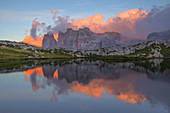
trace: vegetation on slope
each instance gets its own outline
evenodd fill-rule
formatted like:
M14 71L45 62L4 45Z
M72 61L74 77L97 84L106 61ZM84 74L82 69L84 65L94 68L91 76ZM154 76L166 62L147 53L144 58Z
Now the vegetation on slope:
M139 50L135 50L135 52L130 55L134 55L146 57L150 56L155 57L161 57L162 56L163 57L170 58L170 47L167 46L162 43L163 44L156 44L154 43L150 45L145 47L145 48ZM158 52L161 54L159 56L155 56L155 52L159 53ZM147 43L149 43L148 41Z
M166 46L162 44L160 45L161 49L160 53L165 57L170 57L170 47L166 47Z
M3 60L8 59L19 59L34 58L69 58L70 56L66 54L56 54L52 53L49 51L43 52L39 52L36 50L25 50L18 47L2 46L0 46L0 57L1 61L3 58Z
M105 59L124 60L134 60L150 58L157 57L164 58L162 57L170 58L170 51L169 42L161 42L157 43L157 42L148 41L148 42L141 43L133 45L127 47L117 48L102 48L99 50L79 50L75 51L62 49L63 48L57 49L48 49L44 50L44 49L33 46L27 45L12 45L8 44L4 45L5 44L0 44L0 60L19 59L17 60L32 58L72 58L83 57L97 59Z

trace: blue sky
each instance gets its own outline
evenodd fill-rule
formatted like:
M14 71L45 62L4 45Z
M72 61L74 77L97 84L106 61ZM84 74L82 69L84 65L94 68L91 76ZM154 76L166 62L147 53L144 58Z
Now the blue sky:
M70 16L71 19L86 18L84 17L91 16L96 13L101 14L105 17L105 19L116 16L117 13L125 11L130 9L137 8L141 8L144 10L148 11L155 6L165 6L166 4L170 4L170 0L1 0L0 3L0 40L12 40L19 41L23 40L25 36L25 31L23 30L30 29L31 25L33 19L37 17L40 22L45 22L51 24L52 22L52 14L50 13L50 9L57 9L60 11L60 15L66 16Z

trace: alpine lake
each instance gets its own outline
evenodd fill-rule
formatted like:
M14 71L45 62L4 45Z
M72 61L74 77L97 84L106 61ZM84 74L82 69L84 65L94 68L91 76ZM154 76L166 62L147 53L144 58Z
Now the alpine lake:
M85 59L51 59L49 60L37 60L15 61L0 61L0 113L170 113L170 59L154 59L130 61L103 60Z

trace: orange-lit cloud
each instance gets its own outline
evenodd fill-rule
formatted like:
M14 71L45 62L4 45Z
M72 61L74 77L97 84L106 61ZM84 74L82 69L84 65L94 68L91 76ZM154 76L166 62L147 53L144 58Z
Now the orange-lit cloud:
M107 24L106 26L107 30L113 32L113 30L117 32L119 32L126 35L129 35L125 33L131 32L132 34L136 32L135 29L136 22L146 17L148 13L149 12L143 11L145 10L136 9L132 9L127 11L120 13L119 12L115 18L113 18L113 17L107 20Z
M34 84L32 84L32 88L35 92L36 91L40 88L38 85Z
M37 36L37 39L34 39L31 35L27 35L22 42L21 40L20 42L26 43L30 45L33 45L38 47L42 47L42 44L44 35L40 36L41 37ZM54 34L54 38L57 42L58 40L58 33L56 34Z
M32 27L30 31L30 36L31 34L32 38L36 39L35 40L39 37L37 37L37 30L40 30L41 27L45 26L45 25L44 21L43 23L39 23L41 22L37 21L37 18L35 18L32 22Z
M24 72L26 76L31 76L34 72L37 76L38 75L44 76L42 67L36 67L38 68L29 69L25 71Z
M41 75L41 76L45 77L44 76L43 68L41 67L36 67L36 68L25 70L24 72L26 76L32 76L34 74L37 76ZM53 78L57 78L58 80L58 69L56 69L53 74Z
M134 104L143 102L147 100L147 99L144 95L140 94L118 94L120 95L115 95L116 98L125 102Z
M100 33L105 32L103 29L106 23L104 23L104 16L100 14L94 14L94 15L90 17L86 17L85 19L80 19L82 18L75 20L73 18L72 23L72 25L75 27L72 29L78 29L84 27L88 27L94 32Z
M170 29L170 22L169 24L170 16L170 6L166 6L162 8L156 8L150 9L152 10L148 12L140 9L132 9L119 13L114 17L112 17L106 20L105 22L104 17L104 16L100 14L94 14L93 16L87 17L84 19L81 18L77 19L70 20L69 16L63 17L57 15L58 11L59 10L55 10L55 12L52 8L51 11L53 14L53 19L54 23L55 24L46 26L44 29L45 32L51 32L55 34L59 34L59 31L65 32L67 28L72 28L76 30L83 27L89 27L92 31L97 33L110 32L117 32L121 33L125 36L129 37L129 39L135 39L146 40L148 34L152 32L161 31ZM37 34L36 36L37 30L40 26L44 26L47 24L38 22L35 18L32 23L32 27L30 31L30 35L36 40ZM57 40L59 38L55 38L57 42ZM39 42L41 43L40 46L43 42Z
M55 20L57 15L56 14L60 12L56 9L55 12L52 8L51 10L51 13L53 13L53 19Z
M29 34L28 33L28 30L25 30L25 35Z
M80 83L76 82L71 88L73 92L84 93L87 95L90 95L94 97L95 98L99 98L103 96L103 92L104 88L103 86L99 86L99 84L95 84L98 82L92 80L88 85L84 85Z
M133 33L135 32L135 28L134 27L137 21L143 19L148 13L145 11L138 9L132 9L127 11L120 13L119 12L115 18L113 17L109 18L105 23L104 20L104 16L100 14L94 14L94 15L90 17L86 17L85 19L80 19L82 18L75 20L74 18L71 22L71 23L68 22L69 17L63 17L57 16L58 20L55 20L56 25L53 27L49 26L45 29L48 31L50 31L54 33L54 38L55 36L56 41L58 41L58 32L61 31L65 32L68 27L70 27L76 30L80 29L78 28L88 27L94 32L98 33L109 32L118 32L123 33L125 34L130 32ZM41 23L36 20L38 19L34 19L32 23L32 27L30 31L32 36L33 37L28 36L24 38L23 42L37 46L38 44L38 47L42 47L42 39L40 38L36 35L37 27L43 25L45 25L45 23ZM51 9L51 12L54 13L54 17L56 18L56 14L58 13L58 10L54 11L55 10ZM30 41L28 38L30 37Z
M101 79L93 79L87 84L80 83L77 81L72 82L71 84L69 83L68 83L64 85L69 85L64 87L68 87L72 92L83 93L87 95L93 96L95 98L100 98L103 96L103 92L106 91L107 94L113 95L118 99L125 102L134 104L143 102L147 100L147 98L141 93L136 91L135 88L135 78L133 81L133 79L129 81L125 81L121 79L118 79L112 80L100 78ZM43 69L42 67L36 67L38 68L30 69L29 69L23 72L27 75L25 76L35 77L36 79L36 76L40 75L44 76ZM41 85L36 84L36 80L35 79L32 83L32 86L34 91L38 90L41 86ZM53 74L54 81L56 79L60 80L59 79L59 76L58 69L56 69ZM127 75L129 74L127 73L126 73ZM66 90L64 89L63 89L64 91ZM26 80L28 81L27 78ZM62 74L61 72L60 74Z
M72 24L78 28L81 28L85 26L90 28L93 32L101 33L106 32L119 32L123 34L128 35L128 34L130 31L132 35L133 34L136 32L135 29L136 22L146 17L148 13L149 12L143 11L145 10L136 9L132 9L121 13L119 13L114 17L109 18L105 23L104 20L104 16L100 14L96 14L90 17L86 17L86 19L82 19L72 20Z
M24 40L20 42L26 43L30 45L33 45L38 47L42 47L42 43L44 35L40 37L38 36L37 35L37 39L34 39L31 35L27 35L24 39Z
M102 15L98 14L96 14L90 17L83 19L72 20L72 25L77 27L77 29L84 26L88 27L94 32L100 33L107 32L117 32L121 33L126 36L130 38L128 39L135 39L146 40L148 34L154 32L158 32L168 30L170 29L170 22L169 24L170 16L170 5L168 5L166 6L161 8L157 8L155 7L148 12L140 9L131 9L117 14L116 17L112 17L106 20L106 22L104 22L104 18Z
M26 76L25 77L25 81L28 82L28 80L27 76L29 76L31 81L32 87L33 90L36 91L41 87L38 85L37 84L36 77L39 76L43 76L44 78L44 75L42 67L35 67L37 68L29 69L25 71L24 72Z
M58 70L57 68L53 75L53 79L54 78L58 79Z
M32 36L32 39L33 37L36 41L37 37L37 33L36 35L37 31L37 27L41 24L36 20L38 19L34 19L32 22L32 27L30 31L30 35Z
M74 82L74 83L71 88L73 92L84 93L87 95L90 95L94 97L95 98L99 98L103 96L104 89L107 93L111 95L115 95L116 98L125 102L134 104L143 102L147 100L145 96L144 95L139 93L135 91L134 84L131 80L131 82L127 82L119 80L111 80L97 79L93 79L95 80L91 80L87 85L80 84L82 83Z

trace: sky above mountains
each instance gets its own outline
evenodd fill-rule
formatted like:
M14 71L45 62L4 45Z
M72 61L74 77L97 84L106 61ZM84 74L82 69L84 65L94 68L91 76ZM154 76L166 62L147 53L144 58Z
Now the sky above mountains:
M49 25L53 25L57 23L58 16L63 18L70 23L79 27L80 25L89 27L88 18L86 17L96 18L98 23L93 22L93 25L91 29L95 29L96 27L95 25L100 23L97 28L100 31L95 31L100 33L103 28L107 28L109 32L110 31L115 31L113 30L114 28L116 32L122 32L121 27L110 27L111 25L115 26L113 24L109 24L109 28L105 23L111 22L113 21L117 21L118 20L115 20L116 15L118 17L117 13L121 13L121 20L127 13L123 13L121 12L126 12L128 10L135 9L136 8L141 9L141 11L149 12L149 14L154 13L150 10L155 8L155 6L159 9L163 10L166 9L163 13L160 11L156 11L160 14L166 15L165 17L160 16L166 20L167 17L166 17L169 11L167 4L170 4L170 0L141 0L143 1L135 0L99 0L73 0L75 1L67 0L31 0L1 0L0 3L0 39L3 40L12 40L19 41L23 40L26 35L25 34L29 35L31 30L38 29L36 28L33 29L33 25L32 23L36 21L42 24L42 27L44 22L47 28ZM42 35L40 31L41 30L40 28L37 32L37 36ZM160 19L156 17L155 22L156 22ZM166 27L164 26L161 28L165 28L170 27L167 25ZM101 25L104 21L104 24L101 29ZM55 26L53 26L53 31L54 29L56 30ZM144 12L144 16L148 14ZM72 19L76 19L73 22ZM143 17L143 12L140 16L140 18L142 14ZM121 23L120 25L125 25ZM127 31L124 33L127 34ZM140 13L136 13L134 14L138 14ZM147 19L143 20L146 21ZM57 8L57 13L56 11ZM115 28L120 28L118 29Z

